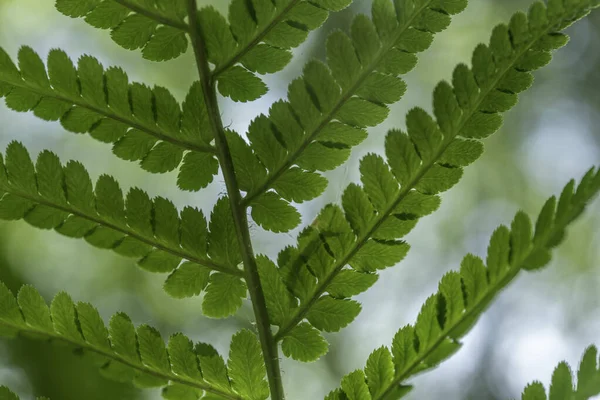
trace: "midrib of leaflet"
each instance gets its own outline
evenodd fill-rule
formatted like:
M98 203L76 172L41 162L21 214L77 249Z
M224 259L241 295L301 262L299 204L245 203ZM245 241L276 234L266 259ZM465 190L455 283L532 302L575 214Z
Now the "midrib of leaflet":
M251 41L246 44L243 48L238 50L234 55L220 66L214 69L211 74L214 79L237 63L252 49L264 39L269 32L279 23L282 22L283 19L301 0L292 0L287 6L283 7L282 11L268 24L259 32L254 37Z
M232 275L243 276L243 271L230 268L216 263L210 260L197 258L193 255L188 253L182 249L174 249L152 240L141 235L132 230L126 228L109 222L101 218L88 215L74 208L53 203L42 197L20 192L16 190L10 185L1 188L6 192L33 202L42 205L74 215L127 235L139 241L175 256L206 267L212 270Z
M396 43L401 37L404 32L411 27L413 21L422 11L428 7L432 0L428 0L420 9L416 9L414 13L405 23L404 27L398 27L398 33L392 36L388 43L382 45L378 53L371 63L367 68L363 68L363 72L359 76L356 82L346 92L342 92L340 98L331 110L325 115L317 127L309 134L305 135L305 139L299 147L288 155L280 167L273 173L269 173L266 180L254 191L246 194L242 201L242 206L249 206L251 201L262 194L293 165L296 160L310 144L314 141L316 136L331 122L344 104L354 96L356 91L361 87L364 82L378 66L384 56L395 47Z
M153 127L147 124L140 123L121 115L111 112L109 106L104 109L74 98L64 96L57 93L53 90L46 89L30 84L22 80L16 81L1 79L9 85L22 88L34 92L43 97L47 97L52 98L87 109L105 117L112 119L139 130L162 141L170 143L178 147L191 151L215 154L215 149L209 145L200 145L188 142L182 141L167 135L161 131L153 128L158 126ZM35 105L32 110L36 109Z
M471 109L464 110L456 131L449 135L445 136L440 147L428 163L422 164L419 170L411 180L403 187L399 191L397 197L386 210L376 217L372 224L350 249L346 256L343 257L341 261L336 264L329 276L320 282L310 299L304 306L300 306L295 314L284 327L279 330L275 336L275 340L280 340L303 319L306 314L325 291L333 279L352 258L366 243L377 230L393 212L406 196L429 170L443 154L452 141L458 136L464 125L475 112L479 111L480 106L488 94L492 92L503 78L505 74L513 68L515 63L542 37L553 31L555 27L560 23L549 27L533 40L518 53L515 53L513 60L492 82L487 88L480 88L480 96Z

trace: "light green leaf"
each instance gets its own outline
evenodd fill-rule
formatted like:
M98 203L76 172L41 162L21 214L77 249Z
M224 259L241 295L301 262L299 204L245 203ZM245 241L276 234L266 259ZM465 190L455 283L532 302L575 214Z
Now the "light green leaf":
M255 100L267 93L267 87L263 81L247 70L239 66L234 66L219 76L218 81L218 90L223 96L230 97L233 101L244 102Z
M52 333L54 330L50 314L50 311L45 301L33 286L29 285L24 285L19 291L17 298L27 324L42 331Z
M464 167L476 161L483 153L483 145L480 141L470 140L464 140L455 138L448 146L441 157L440 157L438 162L441 164L446 164L452 166L457 166Z
M545 389L541 382L533 382L526 387L523 392L521 399L524 400L547 400Z
M156 197L154 200L153 220L154 228L154 234L156 238L175 247L179 247L180 237L180 222L177 208L174 205L171 201L162 197Z
M29 194L37 193L37 186L34 166L27 150L21 143L14 141L9 143L6 152L6 159L5 164L8 177L11 185Z
M246 285L243 280L239 277L228 275L221 273L213 273L210 277L202 305L203 314L208 317L217 318L224 318L235 314L242 304L242 300L246 297Z
M164 283L164 290L171 296L175 298L182 298L195 296L199 295L201 291L205 289L209 281L210 270L208 268L189 262L185 262L171 273Z
M224 17L213 7L209 6L202 9L198 12L199 27L201 28L202 36L206 46L208 55L208 60L218 66L224 62L233 54L237 47L237 44Z
M173 372L179 375L198 381L202 379L196 354L193 349L193 344L191 340L181 333L178 333L171 336L168 343L168 352Z
M384 241L371 239L366 242L350 261L350 265L355 269L362 272L370 272L392 266L401 261L407 254L409 247L405 242L399 241Z
M318 329L328 332L336 332L349 324L354 320L361 310L361 306L358 302L351 300L336 299L330 296L323 296L316 301L307 314L306 317L311 324Z
M343 193L342 198L342 204L347 218L354 231L358 234L365 233L370 223L375 217L375 210L364 190L359 186L355 184L350 184ZM375 185L371 188L371 192L376 196L380 193L379 188L375 186L379 182L375 182Z
M289 201L300 203L318 197L325 189L327 185L327 180L317 173L309 172L296 167L292 167L284 172L280 178L275 183L273 187L281 197Z
M157 29L154 34L147 43L142 52L143 58L154 61L163 61L175 58L184 53L187 49L187 39L184 31L168 26L162 26Z
M181 211L181 232L180 230L181 247L191 253L202 257L206 256L207 250L207 225L204 215L201 211L191 207L187 206Z
M111 37L117 44L126 49L133 50L144 47L149 41L155 31L157 26L157 22L142 15L138 14L132 14L124 19L122 23L112 30Z
M532 230L531 221L528 215L523 212L519 212L515 216L511 225L511 229L510 246L511 246L510 261L511 265L518 265L526 255L531 245L532 235Z
M139 352L143 363L159 371L166 372L170 372L170 365L166 348L163 340L159 332L154 328L147 325L142 325L137 328L137 333L139 345Z
M269 396L269 387L266 379L266 371L259 341L255 334L248 330L241 330L232 337L229 355L228 366L229 376L232 381L232 385L236 392L251 400L266 400Z
M137 263L140 267L150 272L165 273L173 271L179 264L181 260L181 257L172 254L161 250L155 249L149 253L142 259Z
M419 182L415 185L415 189L421 192L421 193L430 195L439 193L448 190L458 182L462 176L463 172L462 168L451 168L443 166L439 164L434 164L424 175Z
M420 311L415 324L415 331L419 341L419 352L427 351L430 345L432 345L440 335L442 330L439 324L437 312L437 296L430 296L423 305Z
M101 317L96 309L90 303L78 302L76 305L77 316L81 330L85 339L85 341L95 347L110 351L110 346L108 340L108 332Z
M184 150L180 147L167 142L160 142L147 153L140 164L143 169L152 173L165 173L174 170L181 162Z
M325 354L328 349L328 344L319 331L306 322L302 322L285 335L282 341L282 351L284 355L298 361L307 362L315 361Z
M66 338L75 342L82 342L83 338L76 323L77 317L75 313L75 304L69 295L64 292L59 292L52 301L50 308L54 331Z
M462 259L460 272L463 280L466 296L465 298L467 307L471 307L475 304L486 294L488 287L487 273L482 260L478 257L471 254L468 254Z
M391 385L395 376L395 371L391 352L385 347L380 347L371 353L367 361L365 369L365 373L369 390L372 396L376 398L389 386Z
M283 282L281 274L275 264L266 256L260 255L256 258L259 275L265 298L271 324L281 326L288 318L292 310L292 297Z
M196 344L195 351L198 355L201 367L203 379L207 382L229 392L231 391L229 379L227 375L227 368L223 359L214 348L210 345L201 342Z
M13 325L26 325L22 315L14 295L12 293L6 286L3 282L0 282L0 320L8 324Z
M365 193L367 194L374 206L378 211L383 212L391 203L395 199L399 189L398 184L382 157L371 153L362 158L360 164L361 180L363 184Z
M119 224L123 224L125 219L124 203L123 194L117 181L112 177L108 175L101 175L98 180L95 187L96 203L96 209L99 214Z
M235 171L240 189L248 192L253 190L260 185L266 176L266 170L252 151L248 143L235 132L227 130L225 133L230 149Z
M559 400L571 398L573 394L573 388L571 371L569 365L565 362L561 362L556 368L552 376L552 380L550 388L549 400Z
M113 350L118 354L130 362L136 364L140 364L140 357L138 354L138 343L135 328L129 317L123 313L118 313L111 317L109 325L110 339Z
M208 253L212 259L226 263L235 269L242 260L234 224L228 197L224 197L218 200L211 214Z
M255 222L265 229L275 232L286 232L296 227L301 221L300 213L291 205L276 194L272 192L267 192L253 200L251 204L252 210L251 214Z
M378 275L369 273L357 272L353 270L342 270L341 272L335 275L327 290L330 295L336 298L345 298L360 294L370 288L378 279Z
M362 370L356 370L342 378L341 387L349 400L371 400L372 398L369 392L369 389L365 380L365 376Z
M49 80L43 62L38 55L31 47L24 46L19 49L18 57L19 63L19 68L22 72L21 73L24 80L38 87L49 88Z
M162 397L167 400L197 400L199 397L199 390L180 384L170 384L164 388L161 393ZM202 398L205 399L206 395Z
M190 152L186 154L181 165L177 180L177 185L181 190L192 191L197 191L205 187L213 181L214 175L217 174L219 166L217 159L212 155L205 153Z

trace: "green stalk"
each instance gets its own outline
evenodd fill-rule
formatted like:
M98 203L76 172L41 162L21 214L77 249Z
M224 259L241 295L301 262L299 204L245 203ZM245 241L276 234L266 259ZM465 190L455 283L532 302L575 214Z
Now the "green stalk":
M215 82L211 76L205 45L198 23L197 8L196 0L187 0L191 40L195 56L210 124L214 135L217 154L225 181L238 241L242 257L248 289L255 316L259 339L261 344L272 400L285 400L281 377L277 342L274 340L267 310L265 297L261 285L256 260L254 256L250 236L246 210L241 203L242 198L235 174L233 162L220 115L216 93Z

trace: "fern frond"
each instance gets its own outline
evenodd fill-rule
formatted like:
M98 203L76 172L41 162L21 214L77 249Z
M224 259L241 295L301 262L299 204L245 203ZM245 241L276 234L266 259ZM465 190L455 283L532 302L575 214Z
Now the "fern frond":
M184 190L198 190L211 182L218 169L214 146L209 145L213 139L207 124L206 108L199 83L193 83L182 108L167 89L157 86L152 89L140 83L129 83L126 73L118 67L111 67L105 70L96 58L86 55L79 58L77 71L67 55L61 50L52 50L48 57L48 74L40 57L30 47L22 47L18 53L19 70L4 50L0 48L0 96L5 97L7 106L16 111L31 111L39 118L50 121L59 120L66 130L77 133L88 132L94 139L107 143L113 143L113 153L124 160L139 161L144 170L154 173L164 173L180 167L177 185Z
M217 83L219 92L235 101L245 102L257 99L267 92L267 87L257 74L273 73L282 70L290 61L292 57L290 49L298 46L306 40L309 31L316 29L324 23L331 11L338 11L350 5L351 0L289 0L261 1L234 0L230 2L228 16L229 22L217 11L211 7L202 8L198 14L199 26L206 46L208 61L214 65L212 77Z
M229 6L229 22L213 7L204 7L198 14L201 31L206 43L209 60L214 66L213 76L222 95L242 102L254 100L266 93L267 87L257 75L281 71L292 59L290 49L298 46L306 40L309 31L316 29L324 23L331 11L338 11L350 5L351 0L291 0L259 1L233 0ZM188 49L187 35L191 30L186 20L186 0L154 0L142 2L131 0L56 0L56 6L59 11L71 17L83 17L88 24L101 29L110 29L112 39L119 45L130 50L142 49L143 58L155 61L162 61L176 58Z
M181 398L199 398L204 391L208 398L239 400L265 400L268 396L265 366L261 356L259 340L250 330L241 330L234 335L231 342L228 365L212 346L204 343L195 344L187 337L180 333L172 334L166 346L158 330L145 324L135 328L130 318L125 313L118 313L112 316L107 329L96 308L88 303L79 302L75 304L69 295L64 292L58 293L48 308L44 299L32 286L26 285L21 288L16 299L4 283L0 282L0 334L7 337L24 336L30 338L63 342L93 355L104 376L123 382L132 382L141 387L163 387L163 395L166 399ZM173 392L181 397L172 396L169 392Z
M380 123L389 115L387 105L398 101L405 92L405 83L397 76L411 71L417 62L416 53L424 51L430 46L434 34L445 29L450 23L450 15L459 13L466 7L466 0L449 2L440 0L406 1L393 3L389 0L375 0L373 4L372 19L360 14L353 20L350 37L339 30L331 34L327 42L327 64L312 60L305 66L303 76L294 80L288 87L288 101L277 101L271 108L268 116L260 115L250 125L248 135L254 154L244 158L250 164L240 162L235 165L237 175L244 176L250 174L249 164L253 169L254 179L240 188L247 192L242 204L252 207L253 219L265 229L280 231L294 228L299 221L289 218L290 201L298 203L315 198L322 193L327 184L326 179L314 171L332 170L346 161L352 148L366 138L366 128ZM271 221L285 221L285 226L274 226ZM255 211L269 209L270 215Z
M592 345L586 349L579 365L579 369L577 372L577 384L574 386L573 378L570 366L564 361L560 362L555 369L552 376L549 397L546 396L546 391L542 383L538 381L534 381L525 388L522 394L521 400L559 400L586 400L596 395L600 394L600 370L598 366L599 361L597 348Z
M414 326L408 325L400 329L394 337L391 350L385 347L375 350L370 356L364 371L355 371L342 379L342 388L328 395L327 400L346 399L341 394L345 391L349 398L365 400L388 400L401 398L411 388L401 384L412 376L436 366L459 350L462 345L459 340L473 327L479 317L500 292L514 279L521 270L537 270L545 266L551 259L551 250L563 241L566 227L583 212L586 205L600 190L600 169L591 168L576 188L574 179L566 185L558 200L554 196L546 201L538 217L534 228L527 214L521 211L516 214L510 228L502 225L493 232L488 248L486 262L470 253L462 260L460 272L450 271L440 280L438 293L429 297L421 309ZM366 395L356 397L349 395L358 388Z
M130 0L56 0L56 9L63 14L75 18L84 18L87 23L97 28L111 30L111 37L115 43L126 49L133 50L142 49L143 58L154 61L163 61L175 58L187 51L188 43L186 36L189 28L185 21L185 0L152 0L148 1Z
M7 149L5 162L0 158L0 219L11 220L23 219L30 224L41 229L54 229L65 236L83 239L94 246L112 250L124 256L136 258L141 268L151 272L170 273L163 287L172 296L178 298L194 296L206 290L203 308L207 316L222 317L232 314L240 307L247 288L242 280L243 272L236 267L241 261L226 198L218 201L212 214L209 232L203 212L191 207L185 207L180 214L171 201L161 197L151 199L142 189L132 188L125 198L116 180L108 175L100 176L94 188L87 172L81 163L70 161L63 167L56 155L48 151L41 152L34 167L26 149L19 142L11 142Z
M360 161L362 187L351 183L344 193L342 200L343 210L334 204L326 206L311 225L300 234L297 248L287 248L280 254L278 262L286 283L301 303L276 334L276 339L284 340L305 317L311 322L311 312L315 306L323 303L354 304L350 311L335 317L333 309L313 324L318 329L338 330L352 321L360 310L357 303L347 298L369 287L376 278L370 277L377 270L392 266L401 261L408 251L408 245L401 240L416 224L419 218L436 210L440 203L438 193L448 190L458 182L462 175L462 168L476 160L482 154L483 146L478 140L492 134L500 127L502 120L500 113L506 111L516 103L518 93L528 88L532 81L531 70L538 68L550 61L550 51L565 45L567 37L557 32L588 13L591 7L599 6L598 1L579 0L569 2L569 7L563 8L561 2L552 2L547 10L542 2L533 3L528 16L519 12L511 18L510 27L500 25L494 29L490 46L479 45L474 52L472 70L462 64L455 69L452 85L442 81L434 91L434 111L437 121L422 109L416 108L409 112L407 118L408 135L397 130L390 131L386 138L387 163L379 155L369 154ZM339 292L339 279L348 279L351 273L358 286ZM334 319L340 322L333 327L324 325L323 320ZM332 284L335 292L325 296ZM343 269L348 263L353 269Z

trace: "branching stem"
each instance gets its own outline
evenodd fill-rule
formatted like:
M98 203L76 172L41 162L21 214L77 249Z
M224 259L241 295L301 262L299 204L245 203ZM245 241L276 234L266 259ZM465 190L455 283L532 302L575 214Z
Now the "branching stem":
M427 163L423 163L416 174L412 178L398 193L396 198L371 224L358 238L354 244L335 266L332 270L331 274L324 279L319 284L305 304L297 309L295 313L281 329L277 333L274 338L278 341L282 339L292 329L301 322L313 305L326 290L333 279L341 270L367 242L388 217L390 216L401 202L440 158L454 139L461 131L468 120L479 108L484 99L490 92L494 90L500 81L508 71L512 68L515 63L510 63L499 72L495 80L486 87L481 89L480 95L478 101L474 103L470 109L463 112L461 119L455 131L445 137L440 147ZM515 62L524 54L544 35L553 30L554 26L551 26L532 39L529 45L523 47L514 57Z
M241 203L241 195L235 173L231 153L226 138L219 110L216 93L215 82L212 78L207 57L207 51L198 25L197 6L196 0L187 0L190 29L190 34L195 56L210 124L214 135L217 154L223 174L230 202L235 228L244 266L246 280L255 316L259 339L261 344L272 400L284 400L284 395L280 369L277 342L274 340L267 310L265 297L260 282L256 260L254 256L250 236L246 210Z

